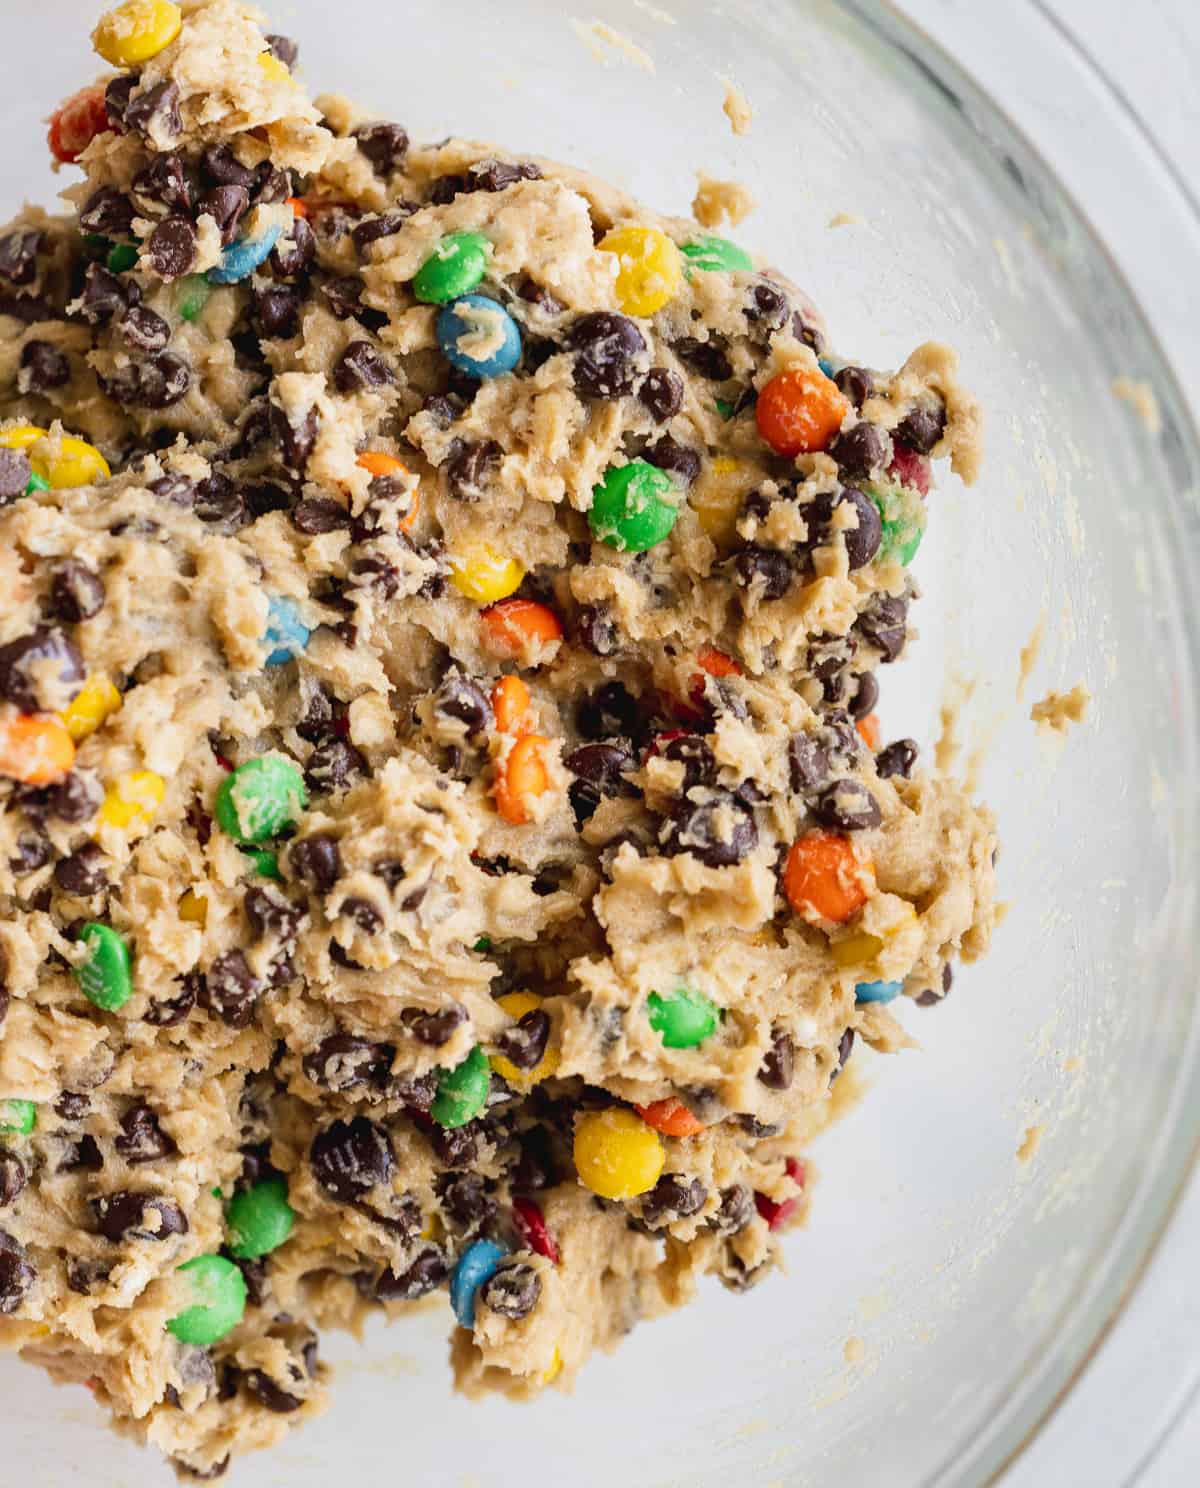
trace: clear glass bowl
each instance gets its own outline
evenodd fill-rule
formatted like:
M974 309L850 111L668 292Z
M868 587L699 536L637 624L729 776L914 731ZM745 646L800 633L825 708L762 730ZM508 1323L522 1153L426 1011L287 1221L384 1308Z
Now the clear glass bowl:
M236 1469L243 1488L304 1488L389 1474L455 1488L524 1488L532 1476L576 1488L840 1484L984 1484L1044 1420L1099 1340L1164 1224L1190 1163L1200 1127L1198 1072L1196 598L1190 555L1197 538L1198 440L1173 376L1125 280L1042 158L939 48L893 12L867 0L600 1L588 9L654 59L652 72L545 0L462 0L452 8L292 1L271 18L299 39L312 86L337 86L429 138L451 130L567 160L620 182L657 206L686 212L698 169L745 182L761 204L738 236L779 263L826 311L836 346L873 365L894 365L927 336L953 341L989 415L989 462L977 489L942 486L916 572L926 590L913 657L885 680L885 729L932 742L947 678L974 684L960 730L1002 824L1001 888L1012 907L987 961L962 973L946 1006L902 1013L924 1051L855 1063L870 1097L815 1145L820 1184L810 1228L787 1242L791 1272L738 1299L710 1287L696 1306L635 1332L615 1356L594 1361L571 1398L553 1395L534 1408L457 1400L447 1387L444 1305L418 1311L406 1324L328 1343L341 1375L332 1412L276 1451ZM988 8L988 36L933 0L957 34L1055 88L1065 134L1084 126L1094 146L1080 170L1136 168L1163 254L1194 252L1198 227L1116 102L1027 4ZM100 1434L90 1401L4 1359L0 1368L6 1459L45 1487L169 1479L167 1470ZM89 73L84 20L31 6L7 18L8 145L0 170L6 206L47 191L38 118ZM1095 697L1089 722L1061 747L1038 737L1027 715L1032 699L1083 680ZM1112 391L1119 376L1152 386L1163 423L1155 434ZM756 111L750 135L735 139L721 110L726 78L741 84ZM1046 636L1025 698L1018 700L1019 653L1040 621ZM1028 1164L1015 1156L1029 1127L1042 1139ZM1117 197L1108 212L1115 235L1127 233Z

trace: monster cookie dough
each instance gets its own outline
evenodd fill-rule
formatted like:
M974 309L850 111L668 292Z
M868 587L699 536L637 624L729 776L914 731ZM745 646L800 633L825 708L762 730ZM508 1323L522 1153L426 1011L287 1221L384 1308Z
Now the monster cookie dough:
M520 1396L572 1385L591 1352L693 1295L707 1272L738 1292L765 1278L814 1188L802 1140L859 1039L885 1052L910 1044L896 1008L941 1000L955 959L980 954L993 927L993 820L954 784L919 770L915 743L883 736L879 675L904 652L935 459L975 474L980 420L945 347L924 345L895 373L839 358L813 305L780 273L690 221L665 219L579 172L455 139L431 146L333 96L311 104L292 76L297 48L237 0L131 0L99 22L94 43L113 71L56 111L50 148L82 173L60 218L29 207L0 236L0 1342L61 1380L85 1383L119 1429L156 1444L183 1472L206 1479L321 1409L327 1388L317 1332L444 1290L457 1386Z

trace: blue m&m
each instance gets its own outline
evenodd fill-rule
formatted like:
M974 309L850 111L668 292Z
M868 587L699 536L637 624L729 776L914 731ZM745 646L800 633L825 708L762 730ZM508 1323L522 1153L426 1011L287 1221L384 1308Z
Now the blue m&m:
M855 998L857 1003L886 1003L895 999L902 992L903 982L872 981L858 984L855 989Z
M267 628L262 641L269 648L265 665L272 667L283 665L305 650L311 633L301 618L297 602L287 596L274 596L269 601Z
M461 1326L471 1329L474 1325L476 1296L480 1288L496 1273L506 1253L502 1247L490 1240L479 1240L470 1245L462 1254L450 1277L450 1298L455 1317Z
M436 336L440 349L451 365L467 376L481 380L500 376L513 370L521 356L521 338L516 322L499 303L483 295L470 294L461 296L439 312L436 322Z
M208 270L207 277L210 283L224 285L236 283L246 278L266 260L281 235L281 226L273 225L258 237L237 239L223 250L220 262Z

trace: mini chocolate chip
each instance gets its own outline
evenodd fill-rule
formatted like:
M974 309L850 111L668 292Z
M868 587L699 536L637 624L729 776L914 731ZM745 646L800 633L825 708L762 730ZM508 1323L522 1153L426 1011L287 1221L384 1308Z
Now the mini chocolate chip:
M752 545L737 553L733 561L734 575L739 586L758 595L761 600L771 601L781 599L791 587L795 574L792 562L786 554L774 549Z
M386 1268L372 1285L373 1296L377 1301L414 1300L433 1291L447 1278L449 1271L447 1260L440 1250L430 1247L420 1252L407 1269L400 1273Z
M341 873L341 860L337 839L329 834L317 833L294 840L288 848L287 863L291 876L325 894L333 887Z
M762 332L768 335L782 328L787 318L790 308L788 300L783 291L769 281L760 281L749 288L744 312L746 317Z
M855 1029L847 1028L841 1037L838 1048L838 1061L830 1076L831 1085L844 1068L851 1054L855 1041Z
M351 235L359 252L365 252L374 243L399 232L412 214L417 210L416 205L411 203L400 203L393 206L378 216L365 219L354 228Z
M197 235L195 227L187 218L180 215L171 215L156 225L147 242L146 253L155 272L162 280L172 280L189 273L195 260L197 247Z
M104 790L92 771L77 769L72 772L58 785L51 790L47 799L47 809L49 814L71 824L78 824L91 819L99 809L103 801Z
M85 271L78 312L81 318L91 325L99 325L107 323L113 315L124 310L130 303L134 303L140 294L133 279L122 281L98 263L90 263Z
M115 1147L130 1165L138 1165L159 1160L175 1154L178 1149L172 1138L162 1131L157 1115L149 1105L139 1103L130 1108L121 1119L121 1134L115 1138Z
M835 541L834 513L847 503L853 504L857 525L840 528L849 566L853 571L866 565L878 551L882 537L882 526L879 511L869 497L855 487L844 487L832 492L820 493L800 508L808 533L803 549L808 551L831 544Z
M294 337L299 330L299 313L302 301L301 293L294 286L276 284L253 292L253 311L256 325L261 336L270 339Z
M56 1172L101 1171L104 1167L104 1158L95 1138L88 1133L84 1133L76 1140L67 1145L57 1167Z
M93 618L103 607L105 599L105 587L98 574L82 560L67 558L57 565L51 582L50 597L51 612L56 619L71 624Z
M277 888L266 885L253 885L245 894L243 904L255 940L273 938L283 941L295 940L304 912L303 907L296 904Z
M383 928L383 919L377 908L365 898L358 896L351 896L343 901L339 912L365 933L369 935L377 934Z
M105 390L119 402L128 407L162 410L176 403L186 395L192 383L192 372L189 364L176 354L168 351L118 369L114 375L104 381Z
M316 407L308 407L296 421L279 405L272 404L270 410L270 426L272 434L280 450L283 463L288 470L298 473L303 472L316 440L320 420Z
M60 629L43 626L0 647L0 696L23 712L55 711L63 706L65 699L73 698L83 684L85 669L82 655L73 641Z
M256 518L278 511L286 511L290 509L294 494L292 488L272 481L250 484L240 487L240 495L251 518Z
M93 1289L107 1282L111 1274L112 1267L101 1261L72 1257L67 1260L66 1271L67 1285L72 1292L81 1295L90 1295Z
M201 1005L218 1016L224 1023L233 1028L244 1028L252 1022L257 1002L262 990L241 950L234 949L223 953L215 959L201 983L198 994Z
M796 339L809 347L820 356L824 350L824 341L819 330L808 322L800 311L795 311L792 316L792 332Z
M642 1219L651 1225L695 1215L704 1207L708 1197L708 1188L700 1178L687 1179L684 1175L665 1174L642 1199Z
M847 365L839 370L834 377L835 384L856 409L861 409L864 403L874 390L874 378L868 369L853 365Z
M34 282L37 271L36 259L44 244L45 234L38 229L19 229L0 236L0 276L16 287Z
M635 763L630 753L619 746L605 743L589 743L581 746L565 757L563 764L577 777L571 784L568 792L578 825L582 826L594 814L603 798L631 791L623 774L634 769Z
M725 349L713 340L704 341L691 337L684 337L672 343L672 349L679 358L706 380L727 381L733 374Z
M857 685L848 702L848 711L854 719L859 720L870 714L879 700L879 684L873 673L861 673L857 678Z
M299 54L298 44L288 36L276 33L267 33L264 38L272 55L290 69L296 64Z
M210 476L202 480L196 485L194 495L194 512L198 519L206 523L240 525L246 515L246 503L242 493L227 476L220 472L214 472Z
M682 408L684 393L683 379L676 373L663 367L652 367L645 376L638 391L638 398L656 423L663 423L675 416Z
M25 1168L16 1154L0 1147L0 1209L10 1205L18 1198L26 1186L27 1176Z
M382 121L360 126L353 132L359 149L367 158L378 175L385 177L403 165L409 147L409 138L406 130L397 123Z
M560 315L566 307L548 289L526 274L517 285L517 292L520 298L533 306L543 314L549 316Z
M348 395L355 392L375 390L392 384L396 381L394 372L376 348L363 339L351 342L334 367L333 375L335 384L339 391Z
M551 1029L550 1017L538 1007L529 1011L520 1018L515 1025L504 1030L496 1040L498 1052L507 1059L519 1070L527 1072L537 1068L545 1054Z
M0 1230L0 1316L10 1315L18 1310L37 1278L36 1269L28 1260L22 1246L7 1232Z
M775 1029L772 1033L772 1042L765 1054L758 1073L758 1081L771 1090L784 1091L790 1088L794 1075L794 1045L791 1037L785 1030Z
M9 869L18 877L35 872L49 862L53 854L53 847L48 837L39 829L24 829L17 834L14 852L8 861Z
M27 455L20 451L0 448L0 506L24 495L32 474L32 467Z
M54 877L58 886L68 893L82 897L87 897L102 891L107 885L106 861L104 853L95 842L87 842L69 856L61 859L55 864Z
M138 73L123 73L111 79L106 86L104 103L108 121L117 130L123 129L130 96L141 80Z
M444 1211L453 1224L463 1230L477 1230L494 1217L498 1206L487 1190L486 1180L478 1173L450 1173L437 1180L438 1195Z
M301 1408L303 1399L280 1386L271 1376L261 1369L251 1369L246 1371L243 1377L246 1388L265 1408L274 1413L285 1414L293 1412Z
M54 1105L55 1112L65 1121L79 1122L91 1109L91 1098L86 1093L64 1090Z
M828 447L827 453L839 464L843 476L866 478L887 467L892 457L891 441L886 431L863 419L849 429L838 433Z
M585 605L580 609L576 624L576 636L579 642L587 651L599 656L610 656L617 648L617 629L615 623L605 608L600 605Z
M134 177L132 189L136 197L172 212L187 214L192 210L194 197L192 181L181 157L174 152L152 154L149 164Z
M514 1320L523 1319L531 1313L538 1303L541 1293L541 1281L534 1267L524 1262L511 1262L504 1265L486 1282L481 1291L481 1299L489 1309L501 1316Z
M673 853L691 852L708 866L715 868L730 866L743 860L756 846L758 839L757 827L751 810L730 792L721 790L710 790L705 800L697 802L686 796L677 802L663 850Z
M79 226L85 232L120 239L131 236L135 209L130 199L114 187L105 185L91 194L79 213Z
M452 668L443 679L433 701L434 711L441 716L465 724L468 739L476 738L492 727L494 721L492 708L486 695L480 687L456 668Z
M702 465L701 456L694 450L678 442L669 434L664 434L643 450L643 458L654 466L679 476L685 484L692 485L700 474Z
M583 739L600 740L615 737L639 738L647 731L642 702L619 681L610 681L601 685L579 703L576 714L576 726Z
M327 281L321 288L329 308L337 319L342 320L360 316L362 308L360 302L364 286L361 279L351 276L346 276Z
M401 1021L407 1030L418 1042L435 1047L445 1044L467 1018L466 1009L455 1000L434 1011L417 1008L406 1008L401 1014Z
M353 1203L363 1198L373 1188L390 1180L395 1168L394 1152L387 1132L366 1117L358 1116L349 1122L338 1120L317 1134L311 1145L309 1160L316 1181L329 1196L343 1203Z
M888 745L876 755L876 770L881 778L891 778L896 777L909 778L918 755L918 747L915 741L909 738L904 738Z
M712 785L716 783L718 771L715 757L711 748L705 739L695 734L686 734L668 741L662 751L663 758L684 766L683 780L679 793L684 796L694 787L700 785Z
M238 185L249 191L255 183L255 172L238 161L230 145L224 143L206 148L201 158L201 167L204 174L213 185Z
M929 455L944 435L946 421L946 406L939 401L936 405L921 404L915 405L893 431L895 439L922 454Z
M189 973L176 981L180 990L174 997L151 1000L143 1020L153 1027L171 1027L182 1023L196 1005L198 990L202 982L199 973Z
M885 662L893 662L903 651L907 636L906 621L908 605L904 598L881 593L874 593L857 619L853 629L870 644L881 651Z
M71 376L70 362L63 351L47 341L34 339L26 342L21 352L18 380L18 390L24 393L42 393L67 385Z
M249 192L245 186L228 184L218 186L207 192L200 199L197 209L198 215L207 215L213 219L219 231L222 245L227 247L236 238L240 221L249 207Z
M720 1235L737 1235L750 1224L755 1214L755 1206L752 1192L748 1186L739 1183L721 1190L718 1209L708 1222L710 1227Z
M168 345L171 335L170 325L164 318L141 304L128 307L119 318L118 327L123 339L128 345L145 352L159 352Z
M315 794L323 794L345 788L356 775L367 774L366 761L360 752L346 741L336 738L319 743L309 758L304 774L306 785Z
M421 410L432 418L438 428L443 429L449 428L465 409L461 400L452 395L439 393L434 393L424 399Z
M114 1245L128 1239L141 1239L160 1242L174 1235L183 1235L189 1232L188 1221L177 1203L172 1199L139 1191L120 1191L97 1197L89 1200L100 1233Z
M275 272L284 278L295 278L303 274L314 261L317 251L315 234L305 217L296 217L288 233L280 238L272 250L269 261Z
M626 316L606 311L597 311L585 315L575 321L568 331L566 345L575 352L574 371L575 386L589 396L604 399L614 399L632 392L637 378L637 362L646 352L645 339L635 322Z
M301 501L291 510L290 519L295 529L307 536L317 536L349 527L351 522L350 512L337 500L327 497L312 497Z
M169 140L177 138L182 132L183 125L179 110L180 90L176 82L165 80L132 95L124 106L123 121L126 128L137 130L145 135L151 134Z
M881 816L878 804L868 789L857 780L845 778L833 782L822 791L812 806L813 813L821 824L839 832L850 832L875 828L880 824Z
M487 439L482 441L455 441L444 467L450 493L462 501L472 502L479 500L487 490L503 456L503 450L495 440Z
M373 1042L346 1032L327 1036L316 1048L305 1055L303 1061L304 1072L313 1083L335 1092L344 1092L367 1084L378 1085L388 1077L395 1054L393 1046Z

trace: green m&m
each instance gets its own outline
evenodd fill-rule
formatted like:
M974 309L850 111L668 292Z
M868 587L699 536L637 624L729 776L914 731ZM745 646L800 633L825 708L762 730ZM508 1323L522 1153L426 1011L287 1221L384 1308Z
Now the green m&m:
M443 238L422 265L412 282L413 293L420 302L432 304L443 304L468 293L478 285L485 275L490 247L489 241L482 233L466 231L449 234Z
M754 268L753 261L748 253L738 245L729 240L714 236L706 236L683 245L680 250L688 261L688 267L707 272L730 272L737 271L752 272Z
M651 993L648 999L648 1018L651 1026L660 1036L664 1047L676 1049L689 1048L698 1045L715 1031L719 1018L718 1008L702 993L684 985L667 994Z
M441 1126L451 1128L463 1126L481 1112L486 1103L490 1088L491 1072L489 1061L481 1046L476 1045L464 1061L453 1069L440 1072L436 1096L431 1107L431 1117Z
M893 557L906 566L912 561L924 536L926 514L924 505L917 491L908 487L886 490L872 487L867 492L881 516L881 538L879 556L884 559Z
M294 823L307 805L308 797L301 772L297 765L278 756L268 755L247 761L231 772L218 789L215 805L215 816L222 830L239 842L257 843L275 835Z
M247 1298L247 1287L241 1272L234 1262L218 1255L200 1255L181 1265L177 1270L186 1278L185 1290L190 1293L193 1303L166 1324L167 1329L183 1343L200 1347L209 1347L230 1332L243 1317Z
M623 466L609 468L603 480L593 488L593 504L587 515L591 531L598 540L619 551L642 552L657 545L669 535L678 517L675 489L669 474L645 461L633 460Z
M258 1258L276 1249L286 1241L294 1227L295 1213L288 1201L287 1181L280 1177L266 1179L235 1195L227 1210L228 1248L233 1256L244 1259Z
M2 1099L0 1103L0 1134L29 1135L36 1127L36 1107L34 1102L22 1099Z
M113 245L107 256L106 265L109 270L115 274L123 273L135 266L138 260L138 250L133 244L119 243Z
M88 948L87 958L73 969L76 980L87 998L96 1006L106 1011L117 1011L127 1002L132 993L131 956L125 939L110 926L97 922L87 922L79 933L78 940Z
M177 295L178 310L181 318L188 322L194 322L202 312L212 292L212 287L204 274L193 274L180 280Z
M260 876L277 881L281 880L281 874L278 863L278 855L270 849L251 847L243 847L242 851Z

